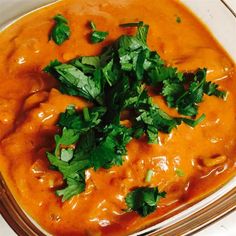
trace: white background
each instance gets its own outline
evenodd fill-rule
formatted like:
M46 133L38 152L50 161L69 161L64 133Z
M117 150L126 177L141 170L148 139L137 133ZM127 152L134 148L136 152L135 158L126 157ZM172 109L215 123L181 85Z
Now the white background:
M212 224L201 231L195 234L194 236L236 236L236 211L233 212L222 219ZM0 236L16 236L16 235L7 224L4 220L0 214ZM225 0L231 7L236 13L236 0ZM236 31L235 29L235 33L236 35Z

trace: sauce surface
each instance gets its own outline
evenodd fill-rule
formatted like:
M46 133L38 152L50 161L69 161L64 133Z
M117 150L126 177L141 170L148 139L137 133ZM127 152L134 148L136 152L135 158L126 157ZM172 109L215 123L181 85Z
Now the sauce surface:
M10 189L22 208L46 230L55 235L125 235L155 222L169 211L184 203L199 199L221 186L235 174L236 166L235 150L236 146L236 89L235 65L201 23L186 9L176 1L168 0L159 0L158 4L152 0L106 0L64 0L28 15L8 28L0 34L0 140L0 169ZM51 170L45 152L52 150L54 143L53 135L59 131L55 124L60 113L64 111L69 104L75 104L78 110L90 105L82 99L61 94L57 89L57 82L41 70L52 60L57 59L64 62L79 56L98 54L105 45L118 38L122 34L133 33L126 29L118 28L119 24L134 21L143 21L151 26L147 44L153 49L157 51L166 62L182 71L192 71L204 67L208 68L207 79L218 83L228 94L226 101L213 97L204 96L204 102L200 104L199 114L206 113L206 119L195 128L182 124L170 134L160 134L158 145L150 145L140 140L132 140L128 147L128 153L122 166L96 172L90 168L86 173L86 191L64 203L53 192L63 184L63 179L59 172ZM131 188L145 185L144 179L148 169L155 171L150 186L158 186L160 190L167 192L167 197L160 202L157 211L143 219L135 213L126 213L122 210L126 208L124 198ZM54 24L52 19L58 12L68 19L72 34L70 39L60 46L48 40L49 33ZM88 43L88 35L91 31L87 25L88 20L94 21L99 29L109 32L108 40L96 45ZM154 95L153 100L170 114L177 114L175 110L167 108L162 98ZM208 158L224 156L220 161L212 165L206 165ZM180 169L185 173L182 177L177 175L176 169ZM176 22L177 17L181 17L181 23Z

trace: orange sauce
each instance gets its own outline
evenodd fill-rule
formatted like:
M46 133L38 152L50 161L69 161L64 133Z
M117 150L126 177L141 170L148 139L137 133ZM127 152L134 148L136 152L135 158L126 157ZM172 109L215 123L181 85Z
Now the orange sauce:
M64 0L35 12L24 17L0 33L0 141L0 170L14 196L22 208L46 230L55 235L125 235L155 222L166 213L184 203L199 199L221 186L235 174L236 124L236 86L235 65L202 24L186 9L175 0L144 0ZM142 141L133 140L128 146L128 154L122 166L96 172L92 169L86 170L86 191L63 203L54 193L55 189L61 187L63 183L62 176L56 171L50 170L45 152L51 150L54 144L53 136L59 129L55 126L59 113L64 111L68 104L75 104L78 110L89 105L80 98L63 95L58 91L56 80L41 71L50 61L57 58L61 61L67 61L80 55L97 55L101 48L122 34L133 33L118 27L120 23L132 22L141 20L150 25L148 44L152 49L157 51L168 64L178 67L181 71L190 71L204 67L208 68L207 79L219 83L222 89L227 90L229 94L226 101L213 97L204 96L204 101L200 106L199 114L206 113L206 119L195 128L182 124L169 135L160 134L159 145L149 145ZM166 199L161 200L157 211L145 218L141 218L135 213L126 213L122 210L126 208L124 198L131 188L146 185L144 179L148 168L155 172L150 184L168 192ZM49 33L54 24L52 18L60 12L68 19L72 34L70 39L60 46L48 40ZM105 42L95 45L88 43L88 34L90 30L87 26L88 20L93 20L99 30L109 31L109 37ZM225 161L213 167L202 166L200 161L217 155L227 156ZM176 115L176 111L167 108L161 97L153 97L154 101L170 113ZM176 174L176 169L181 169L185 174L182 178ZM181 17L181 23L176 22L176 16Z

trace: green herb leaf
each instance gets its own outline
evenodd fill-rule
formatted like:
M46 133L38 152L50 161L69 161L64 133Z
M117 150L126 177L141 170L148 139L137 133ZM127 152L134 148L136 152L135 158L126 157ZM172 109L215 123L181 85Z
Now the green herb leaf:
M55 74L55 69L53 69L57 66L61 65L63 63L59 62L56 58L56 60L50 62L50 64L46 66L43 70L44 72L49 73L53 75Z
M99 43L105 40L109 33L107 32L99 31L95 31L91 33L91 35L90 39L93 44Z
M144 43L148 42L147 41L147 38L149 27L150 26L142 23L144 22L140 22L138 27L138 31L136 37L142 41Z
M204 93L208 95L209 96L214 96L219 97L223 99L225 99L227 95L228 94L224 91L222 91L218 89L219 85L215 83L208 81L210 82L206 82L204 85Z
M135 22L120 24L119 26L124 28L131 27L137 27L138 29L136 36L136 37L144 43L146 43L147 37L149 27L150 26L145 24L141 21L139 22Z
M101 123L103 115L104 115L106 111L106 107L95 107L90 109L86 108L85 107L86 113L86 118L83 110L83 116L82 113L77 112L74 106L69 106L65 112L60 114L60 117L58 123L59 126L74 130L79 134L82 134L88 131Z
M83 177L81 180L81 173L85 170L92 167L96 170L100 168L109 168L115 165L121 165L123 162L123 156L127 154L126 145L131 140L130 129L120 125L112 125L104 127L100 126L101 121L106 109L100 107L96 107L91 109L86 108L81 112L77 112L74 106L69 106L64 114L62 113L58 122L59 126L63 127L62 131L62 135L55 135L56 147L54 153L47 153L48 158L51 165L62 173L67 185L66 187L56 192L59 196L63 196L63 201L68 199L74 195L80 193L84 188L84 182ZM75 148L69 147L73 144Z
M65 126L62 131L62 135L55 135L56 148L55 149L55 155L57 156L59 152L61 144L62 145L68 146L74 144L78 141L79 137L79 135L76 131L76 130L71 129L67 129Z
M147 95L146 91L144 91L141 96L140 96L135 108L137 114L135 123L134 124L133 128L134 136L135 138L139 138L144 133L146 133L148 140L149 143L156 143L158 142L157 137L158 139L158 131L161 131L165 133L170 133L172 129L177 127L181 122L179 119L176 119L171 117L157 106L153 104L151 98Z
M68 21L61 15L59 14L55 16L54 19L56 23L51 32L50 38L54 40L53 41L57 44L60 45L65 41L69 39L70 35L70 29L68 25Z
M143 217L147 216L153 212L157 209L157 204L161 198L165 198L166 194L165 192L159 192L158 188L157 187L153 188L145 187L140 187L130 192L126 197L126 203L128 207L128 210L136 211L137 213Z
M195 73L189 74L185 76L176 72L171 76L163 81L162 93L166 100L169 107L175 107L180 114L188 116L196 116L198 113L198 104L202 102L204 93L212 93L214 89L210 90L210 83L206 81L206 69L198 69ZM189 77L189 79L186 78Z
M107 32L102 31L98 31L96 30L96 26L94 22L92 21L91 20L90 25L93 31L90 36L90 39L91 43L96 44L94 43L99 43L105 40L109 33Z
M94 71L95 72L91 75L89 74L87 75L82 71L75 66L74 66L70 64L62 64L55 67L54 68L55 70L58 74L58 80L61 81L62 85L64 89L62 92L65 92L71 95L79 95L87 99L88 100L100 103L102 102L103 92L103 83L101 75L101 70L98 69Z
M107 169L115 165L120 166L118 165L122 165L123 161L123 156L127 154L126 146L130 140L131 138L129 129L123 126L117 125L110 125L112 126L105 127L104 134L105 134L103 138L90 154L91 158L91 161L93 165L95 170L96 170L102 167Z
M56 193L59 196L63 196L62 198L62 202L68 200L75 195L76 195L84 191L85 191L85 185L86 187L85 180L85 172L80 172L77 174L69 176L66 180L67 186L67 187L61 190L57 190Z

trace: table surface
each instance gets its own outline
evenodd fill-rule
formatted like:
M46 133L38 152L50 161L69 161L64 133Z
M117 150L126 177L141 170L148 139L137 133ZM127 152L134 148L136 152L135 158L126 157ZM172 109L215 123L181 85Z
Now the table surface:
M226 216L222 219L208 226L194 235L195 236L213 236L211 235L218 236L223 236L221 235L228 236L235 236L236 234L236 222L235 224L236 216L236 211L235 211L230 214ZM3 236L17 236L4 220L0 214L0 235ZM233 8L236 13L236 0L224 0L231 8L232 10Z

